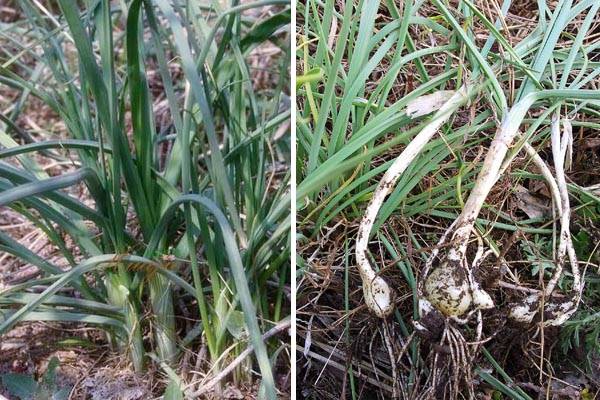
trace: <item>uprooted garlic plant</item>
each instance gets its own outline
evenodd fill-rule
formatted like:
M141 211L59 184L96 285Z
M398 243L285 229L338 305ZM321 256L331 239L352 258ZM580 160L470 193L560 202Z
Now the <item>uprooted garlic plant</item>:
M598 199L591 199L595 182L569 170L569 153L578 146L570 137L570 126L584 139L596 135L600 95L600 3L597 0L515 1L496 2L465 0L313 2L300 6L304 43L297 49L303 57L298 59L307 80L313 71L320 71L315 80L299 86L297 194L300 265L306 265L299 293L304 293L305 356L309 361L332 360L337 356L328 350L318 351L316 342L327 343L337 332L327 322L315 323L326 311L328 318L348 318L344 335L354 344L365 337L388 350L383 355L339 344L339 370L350 371L358 362L380 366L381 370L353 375L383 398L451 398L449 391L469 399L464 390L478 381L497 387L503 375L495 365L486 378L480 371L490 366L484 348L503 358L496 364L503 368L512 361L503 339L517 325L520 339L536 361L539 343L538 339L559 329L543 330L547 326L572 325L582 304L590 304L581 295L587 274L581 261L592 256L589 244L581 245L580 234L589 224L581 218L588 206L595 209ZM515 201L514 187L522 186L544 201L545 210L540 216L528 216ZM380 325L368 326L359 310L366 309L384 319ZM534 365L552 376L545 347L539 346L543 366ZM524 376L534 369L527 359L517 373ZM583 156L574 159L574 168L589 160ZM315 375L316 382L328 382L320 371ZM478 379L468 379L478 365ZM574 247L570 230L578 237ZM361 273L357 283L351 272Z
M420 285L422 311L432 310L432 306L446 316L456 319L468 312L495 307L492 299L474 278L473 272L493 250L484 248L480 237L476 254L471 262L467 262L467 250L477 217L491 189L507 166L505 158L510 146L518 132L520 121L535 99L553 95L558 96L591 97L593 93L581 92L541 91L527 97L507 114L488 150L487 155L474 187L461 213L441 238L432 252L421 275L426 278ZM359 226L356 248L356 257L363 284L365 303L376 314L382 318L393 311L392 291L387 284L372 268L367 256L369 236L378 212L387 196L391 193L398 179L440 127L467 99L467 89L463 87L457 91L440 107L429 123L407 146L385 173L378 186ZM552 123L552 152L556 178L531 146L525 142L525 149L532 157L534 164L541 170L553 196L554 205L561 227L554 274L543 292L545 298L550 297L563 272L567 256L572 269L573 279L573 294L570 300L556 303L546 301L545 310L550 313L545 319L545 324L560 325L576 310L583 288L578 265L569 230L570 210L565 174L565 159L572 151L572 128L568 119L563 119L564 135L560 136L559 117L555 116ZM522 322L531 322L537 313L542 291L527 297L523 304L514 305L509 317ZM444 92L420 97L407 105L407 114L418 116L431 113L440 97L447 96ZM445 257L439 256L439 250L448 243L452 243L445 251Z
M532 294L525 299L523 303L514 305L508 314L511 318L520 322L530 323L540 309L540 301L545 297L544 311L542 318L547 325L561 325L576 311L584 288L584 282L581 275L569 228L571 211L565 174L565 167L571 163L573 142L571 122L567 119L561 119L556 114L552 120L551 137L553 162L556 176L554 178L549 169L529 145L527 151L533 158L535 163L542 172L550 189L554 204L555 217L560 221L559 243L556 252L556 265L553 275L546 285L545 290ZM553 291L562 275L567 257L570 263L573 280L570 297L552 298ZM563 126L563 133L561 137L560 122Z
M508 51L516 65L525 65L522 57L529 43L543 39L530 67L522 68L523 80L512 107L507 108L507 100L497 76L504 66L499 63L489 67L484 59L491 46L486 45L481 53L461 28L445 6L435 0L436 6L458 33L479 64L472 75L470 85L465 85L455 92L440 91L415 99L408 103L405 114L412 119L436 112L425 126L409 143L384 174L376 189L359 226L356 245L356 258L363 284L365 303L378 317L385 317L393 311L393 293L386 281L374 271L367 255L370 235L379 211L398 180L424 147L461 106L491 88L491 97L496 108L496 118L501 119L500 123L470 194L460 214L434 246L426 263L418 287L420 316L422 320L431 312L441 313L447 320L463 323L477 313L481 333L481 310L495 307L492 296L482 288L475 278L475 272L487 256L498 252L491 248L485 248L483 239L475 228L475 223L488 195L519 150L523 148L542 175L552 195L553 208L561 229L555 251L554 270L551 278L541 289L535 290L520 303L512 304L508 316L517 322L528 323L541 320L546 325L561 325L577 310L584 284L570 234L570 203L565 170L571 157L573 143L571 123L568 116L561 117L561 106L572 106L573 102L579 102L572 114L589 102L597 101L600 96L596 91L579 90L587 80L582 78L583 69L574 80L569 80L569 74L579 50L573 46L565 59L560 82L550 83L555 89L544 89L550 82L548 72L561 31L577 16L590 8L575 43L581 43L600 6L589 1L576 4L564 1L555 9L546 32L535 31L513 49L498 33L489 38L490 43L497 39ZM525 117L533 107L541 109L546 108L545 117L555 112L551 122L551 141L553 172L528 141L530 133L519 141L516 151L512 147ZM557 284L566 271L566 263L570 266L572 282L568 295L556 293ZM470 261L468 249L474 235L478 244L475 254ZM465 1L474 13L491 25L469 2ZM416 329L428 329L421 322L414 321ZM480 68L485 76L477 76ZM597 70L590 73L591 78L597 74Z

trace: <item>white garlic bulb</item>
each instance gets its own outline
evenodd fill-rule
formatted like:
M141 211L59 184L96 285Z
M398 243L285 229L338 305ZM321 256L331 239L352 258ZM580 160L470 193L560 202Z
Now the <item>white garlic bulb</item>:
M455 265L450 265L446 262L444 262L430 273L425 282L425 295L431 304L446 316L459 316L465 313L469 308L473 300L469 283L467 277L463 268Z

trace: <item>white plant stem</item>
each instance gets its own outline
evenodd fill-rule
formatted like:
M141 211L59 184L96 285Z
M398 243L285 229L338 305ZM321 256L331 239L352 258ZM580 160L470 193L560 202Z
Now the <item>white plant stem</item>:
M573 286L575 290L579 290L581 283L580 273L570 233L570 205L567 184L565 174L565 162L570 163L570 159L572 151L572 127L569 119L563 119L564 132L561 140L560 131L558 118L553 121L552 136L552 141L553 155L556 171L557 183L559 188L562 205L561 230L561 247L558 249L563 252L566 251L570 261L573 275ZM564 252L560 255L564 258Z
M464 206L463 210L457 219L456 227L452 237L457 244L448 253L448 259L458 261L463 260L471 231L485 201L494 184L498 181L504 169L503 163L510 147L519 131L520 125L525 115L534 102L550 95L561 91L544 91L531 93L523 98L506 113L500 126L489 148L485 159L474 186Z
M491 144L478 177L461 213L457 219L458 223L453 235L453 240L457 242L457 246L452 246L448 252L448 259L459 262L464 259L471 231L485 201L492 188L500 176L499 172L503 161L511 144L518 130L518 124L515 124L511 113L507 114Z
M433 273L440 269L446 270L443 276L451 276L451 271L456 268L462 268L468 278L470 286L470 293L463 291L463 298L457 298L452 287L447 292L433 297L445 297L455 304L459 305L451 316L458 317L468 310L472 304L478 309L493 307L492 299L477 283L473 278L473 265L468 263L466 259L466 254L471 232L474 228L474 224L489 193L500 176L507 153L517 133L524 116L534 102L539 99L540 94L529 94L516 104L512 108L505 116L489 148L474 186L466 202L460 215L441 238L437 247L441 247L450 239L452 243L446 252L445 257L439 261L439 265ZM438 251L433 251L426 264L426 273L438 256ZM445 286L440 282L441 287Z
M534 164L539 170L549 187L552 198L557 207L561 202L560 192L557 184L551 171L547 165L534 148L528 142L524 143L524 148L526 152L531 158ZM557 209L556 211L561 212Z
M373 270L367 255L369 237L377 215L386 197L392 192L398 179L410 164L414 160L443 124L449 119L453 112L466 102L468 97L466 87L463 86L457 91L441 106L421 132L410 142L402 153L398 156L384 175L374 193L359 226L356 247L356 256L358 267L362 280L365 302L370 310L380 317L385 317L393 311L392 292L387 283Z
M543 294L546 299L550 297L563 273L565 260L568 256L573 276L573 295L569 301L556 303L550 299L544 302L544 311L549 312L549 317L545 319L544 324L557 326L563 324L576 310L580 300L583 286L578 263L571 238L570 229L570 207L565 172L565 161L570 162L572 141L572 128L569 120L563 119L564 132L561 138L559 116L555 115L552 121L551 134L552 151L556 180L552 174L546 164L532 147L526 143L524 148L540 171L547 182L551 192L557 216L560 221L560 227L559 242L556 254L555 269L551 278L546 286ZM524 299L523 303L514 306L510 312L510 317L518 321L528 323L532 321L539 308L538 304L541 299L541 293L535 293Z
M594 96L593 91L551 90L543 90L527 94L505 114L501 125L489 148L474 187L461 213L455 222L442 237L440 245L445 243L450 238L453 243L448 250L445 259L439 262L443 266L465 267L469 275L473 272L466 261L466 252L469 241L470 233L474 226L475 221L490 191L508 165L505 160L509 148L512 144L526 113L536 101L546 98L574 98L585 100ZM569 215L563 215L570 213L566 182L564 175L564 160L571 147L572 141L570 133L564 135L562 141L558 138L561 131L557 130L554 135L556 144L552 147L561 150L556 154L560 168L556 168L557 172L557 182L553 189L558 188L560 200L555 198L559 212L561 212L561 244L565 249L571 263L574 277L574 296L572 302L557 304L551 304L548 308L556 318L549 322L558 325L564 322L575 310L580 298L583 287L575 254L570 238L569 227ZM528 310L532 304L537 304L539 299L532 296L526 300ZM481 293L483 300L487 300L488 294L478 288L473 288L473 294ZM438 253L433 251L426 265L431 266ZM563 260L557 263L558 276L562 273ZM566 125L568 132L570 125L567 120ZM552 290L555 283L550 282ZM475 300L475 306L479 306ZM448 233L453 231L452 236Z

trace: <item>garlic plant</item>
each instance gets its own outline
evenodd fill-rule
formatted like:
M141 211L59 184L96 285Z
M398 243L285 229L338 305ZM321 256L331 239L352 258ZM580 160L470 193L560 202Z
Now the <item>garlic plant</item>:
M569 256L569 200L575 208L588 193L570 182L568 188L559 188L561 161L545 150L550 138L551 116L558 111L568 130L568 119L585 131L597 128L600 94L597 90L600 40L595 33L600 5L597 0L532 2L534 17L516 25L514 11L523 5L511 0L481 8L483 2L430 0L378 1L351 3L328 0L299 6L303 42L297 47L302 73L320 72L298 87L297 138L298 187L296 193L298 217L299 263L309 269L318 261L327 264L330 253L319 260L312 244L342 249L332 237L354 229L354 221L359 221L358 232L341 239L345 264L359 271L363 302L346 289L343 309L318 296L311 298L301 319L312 321L326 307L348 317L347 323L370 332L379 329L352 318L351 307L367 307L372 314L389 320L380 325L390 357L389 380L376 373L377 384L393 385L401 398L453 398L446 389L463 398L475 397L456 388L460 381L469 389L475 380L469 376L484 343L496 344L485 322L528 314L521 320L535 330L541 320L546 324L561 324L577 307L585 273L577 280L579 263ZM523 179L537 188L537 182L547 182L556 213L555 230L545 221L505 212L512 194L507 184ZM536 279L530 279L533 265L518 259L518 247L535 235L544 244L554 242L559 259ZM353 282L348 270L336 264L331 282L344 272L345 285ZM462 87L464 107L451 105L455 90ZM314 294L315 280L308 276L298 285ZM353 361L370 356L349 348ZM522 231L502 244L508 231ZM490 384L493 372L478 375ZM398 328L390 341L385 336L390 328ZM393 275L402 293L386 279ZM402 348L400 355L389 343L396 341ZM396 222L406 228L395 233ZM403 307L391 316L397 303ZM568 150L554 145L560 154ZM549 256L543 247L541 257ZM352 328L346 331L352 341Z
M393 310L392 292L385 280L378 276L371 266L367 254L367 250L370 234L377 215L385 199L392 191L396 182L400 176L434 135L442 124L446 122L450 117L467 99L467 87L462 87L457 91L445 102L439 108L428 125L411 141L386 172L374 193L359 227L356 246L356 258L359 270L363 283L363 290L366 304L377 316L384 317ZM406 113L413 117L425 115L434 111L439 104L439 98L444 97L445 93L425 96L416 99L408 105Z
M552 121L551 138L553 159L556 178L552 176L545 164L536 154L532 154L538 168L542 170L552 194L555 212L560 222L559 242L556 253L556 267L552 276L543 292L535 293L524 299L522 303L514 305L510 311L509 317L519 322L530 323L536 315L540 309L540 302L544 296L544 311L543 320L544 324L553 326L562 325L577 309L584 287L584 280L582 280L577 258L570 234L570 206L565 175L565 166L570 164L572 152L572 127L569 119L563 119L562 123L564 128L562 138L560 131L560 124L561 120L556 113ZM571 268L573 281L570 298L565 299L552 299L551 297L559 280L563 276L564 266L567 257ZM532 153L530 146L527 153Z
M584 82L581 72L576 81L569 82L567 73L563 74L557 89L543 89L540 82L544 77L555 47L565 26L582 12L589 9L581 30L587 31L600 7L589 0L574 5L569 1L564 1L556 8L547 30L536 32L513 49L473 3L465 0L465 4L491 29L493 34L480 52L446 7L438 0L432 1L455 29L477 62L470 81L475 82L481 70L485 76L484 85L473 84L468 96L459 94L464 88L440 106L438 111L387 170L376 189L362 219L358 232L356 246L356 257L363 284L365 303L377 316L384 317L393 310L392 292L386 283L372 268L366 254L369 236L380 208L407 166L418 156L419 152L435 133L466 100L477 93L484 93L488 84L493 89L490 94L501 122L491 143L474 185L460 214L434 247L421 274L419 293L422 302L429 302L434 307L424 306L422 310L436 309L444 315L458 320L464 315L471 316L478 310L495 307L492 298L474 278L474 272L492 250L485 250L480 242L474 260L468 260L467 253L479 214L492 188L509 165L516 152L509 154L522 123L530 109L542 102L550 102L553 111L566 101L596 101L599 97L598 92L579 89ZM552 140L553 158L556 177L549 180L548 173L543 174L554 193L553 200L560 219L561 230L556 260L556 269L544 292L532 295L510 310L510 317L523 322L531 322L536 314L542 295L549 299L562 273L567 258L573 274L573 293L569 301L555 304L547 301L545 311L549 312L545 324L560 325L575 311L580 298L583 285L569 232L570 208L564 170L565 157L571 145L568 120L564 119L565 134L560 138L557 117L552 124ZM524 72L523 81L518 91L516 101L510 108L495 72L502 68L501 64L488 65L485 58L495 40L499 41ZM434 108L421 112L417 107L438 102L446 96L445 90L415 99L407 106L406 114L414 118L430 113ZM521 58L536 36L542 43L528 68ZM578 48L573 47L567 57L565 70L573 67ZM526 139L518 145L531 153L531 148ZM580 44L585 35L579 34L577 40ZM539 156L534 162L540 164Z

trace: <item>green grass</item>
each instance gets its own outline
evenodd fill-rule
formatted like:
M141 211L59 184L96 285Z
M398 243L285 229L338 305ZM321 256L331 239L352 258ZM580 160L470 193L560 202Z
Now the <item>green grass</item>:
M412 120L405 112L406 105L416 97L442 90L454 90L467 83L469 100L465 108L459 108L403 174L379 213L372 232L372 257L412 290L412 304L394 315L405 337L412 333L408 320L418 318L415 276L420 275L406 254L438 243L438 233L429 226L425 231L396 233L397 224L389 224L389 219L435 223L444 228L458 216L480 169L482 160L474 157L480 147L486 146L502 120L521 131L504 162L523 155L521 151L525 140L542 152L549 141L551 115L556 109L584 129L595 130L600 108L600 93L589 83L597 81L600 69L597 50L600 43L590 30L597 19L600 6L596 1L559 1L553 10L540 1L537 25L518 38L508 36L500 19L491 21L481 10L481 2L406 0L401 10L394 1L346 2L342 11L333 0L308 0L298 4L300 32L296 53L298 67L297 156L297 176L298 238L311 251L299 254L298 266L319 263L309 245L327 241L332 232L346 227L348 234L344 253L346 276L336 287L345 287L346 297L357 288L348 285L348 267L353 274L355 231L380 177L399 153L398 148L406 144L430 122L428 116ZM503 203L491 201L484 205L484 211L476 225L490 247L498 251L503 245L496 240L506 232L519 231L543 236L551 242L556 233L551 222L522 218L517 221L505 212ZM407 351L410 360L402 363L411 385L427 377L418 351ZM527 160L508 170L507 178L512 186L524 180L541 180L540 175L532 174ZM581 216L580 209L595 195L589 190L573 183L569 188L574 212ZM346 393L353 392L357 383L350 366ZM351 311L347 318L355 318L350 304L333 309ZM511 0L499 4L505 13L511 5ZM575 17L580 22L574 34L572 29ZM330 38L332 25L336 27L335 41ZM489 384L501 382L489 374ZM411 257L426 258L428 251ZM300 273L300 278L306 274L306 266ZM497 390L506 391L499 383ZM353 332L362 332L359 325Z
M290 110L281 107L289 90L289 6L287 0L269 0L226 6L211 3L135 0L122 2L92 1L80 9L74 1L62 0L46 14L36 1L20 1L22 19L1 25L0 40L7 44L0 54L0 86L18 93L18 100L8 113L0 110L0 205L7 206L31 220L61 252L70 265L67 272L38 256L4 233L0 234L0 249L42 269L43 277L8 289L0 295L0 334L25 320L80 321L104 328L116 346L129 355L136 371L143 371L150 355L164 365L175 367L181 353L204 337L215 374L228 359L252 344L265 398L276 398L273 367L287 362L269 358L286 342L262 343L261 334L289 315L284 288L289 282L290 225L289 206L289 135L274 135L290 118ZM53 112L66 128L65 134L32 135L17 123L34 97ZM271 81L266 88L255 88L251 79L256 75L249 61L252 53L267 43L278 53L267 66ZM161 87L168 105L169 123L165 126L156 125L155 95L149 81L149 69ZM52 177L45 173L41 162L49 158L72 161L73 171ZM197 326L191 333L181 328L177 297L191 306ZM84 184L91 203L75 197L68 188ZM63 287L74 287L82 297L65 299L55 293ZM34 284L47 287L40 295L29 291ZM268 15L252 12L270 6ZM174 77L174 67L182 74Z

